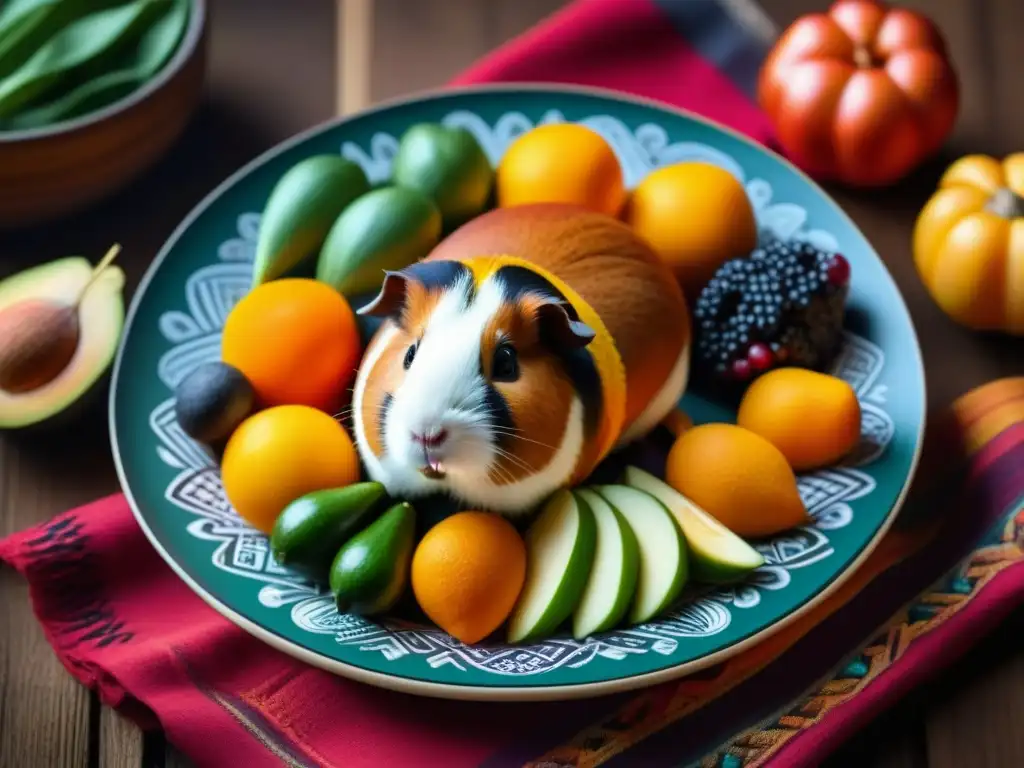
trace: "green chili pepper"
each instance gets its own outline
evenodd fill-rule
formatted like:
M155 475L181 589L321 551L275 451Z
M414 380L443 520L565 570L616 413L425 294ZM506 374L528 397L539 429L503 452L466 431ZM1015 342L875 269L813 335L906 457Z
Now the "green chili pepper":
M171 57L179 44L187 26L190 10L190 0L172 0L172 4L144 31L136 44L108 71L92 79L86 80L52 100L16 114L5 123L4 128L21 130L45 126L71 119L101 108L126 96L137 89L159 72Z
M120 46L137 34L147 25L154 15L169 8L171 0L136 0L128 4L84 16L59 30L23 64L8 77L0 81L0 119L11 116L58 84L61 80L117 51Z

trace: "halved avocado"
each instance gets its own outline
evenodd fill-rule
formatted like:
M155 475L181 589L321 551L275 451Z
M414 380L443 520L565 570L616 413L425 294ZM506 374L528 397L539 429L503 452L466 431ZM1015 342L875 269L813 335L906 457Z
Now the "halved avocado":
M13 393L0 389L0 429L14 429L41 423L70 407L90 391L107 371L114 357L124 325L125 312L123 294L125 275L119 267L110 264L97 276L78 304L78 342L68 363L55 377L38 387L24 392ZM82 257L66 257L25 270L0 282L0 312L8 311L25 301L40 300L72 307L93 275L94 265Z

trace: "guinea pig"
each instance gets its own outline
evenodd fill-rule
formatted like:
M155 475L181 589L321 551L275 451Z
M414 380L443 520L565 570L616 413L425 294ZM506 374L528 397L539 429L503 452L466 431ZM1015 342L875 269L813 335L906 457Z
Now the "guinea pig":
M369 475L402 499L445 492L470 508L490 510L512 516L533 509L556 490L582 482L611 451L648 433L678 405L689 376L691 325L685 298L670 269L629 226L611 217L566 204L535 204L493 210L467 223L444 239L426 258L401 271L386 273L380 292L359 313L385 318L367 347L356 378L352 403L354 433L358 450Z

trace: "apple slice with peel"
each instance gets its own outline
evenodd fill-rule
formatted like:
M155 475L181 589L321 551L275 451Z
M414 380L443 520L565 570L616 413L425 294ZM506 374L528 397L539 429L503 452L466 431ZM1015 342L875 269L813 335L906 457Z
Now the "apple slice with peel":
M638 489L623 485L604 485L594 489L624 518L636 537L639 554L639 567L636 590L629 618L632 623L642 623L650 620L666 609L682 591L688 576L688 561L686 549L681 533L671 514L656 498Z
M717 520L662 480L634 466L628 466L622 476L625 484L645 492L658 499L674 516L681 528L689 550L694 580L710 584L726 583L737 580L764 564L764 558L748 543L728 529Z
M581 489L576 492L580 501L592 511L596 525L596 545L593 564L587 583L573 617L573 635L578 640L614 627L625 615L635 594L639 565L639 552L636 537L621 515L593 490Z
M576 609L588 580L593 562L596 543L596 525L592 511L568 490L560 490L551 497L526 533L527 565L525 582L510 618L507 635L509 642L516 643L543 638L553 633Z

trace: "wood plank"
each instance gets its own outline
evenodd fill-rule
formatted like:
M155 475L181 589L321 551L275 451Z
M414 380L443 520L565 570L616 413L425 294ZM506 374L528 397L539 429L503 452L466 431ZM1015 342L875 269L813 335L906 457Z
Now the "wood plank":
M335 78L337 113L345 116L370 105L370 73L372 69L374 0L337 0L337 49L336 53L337 67Z
M918 733L898 737L887 744L880 745L882 749L877 761L871 762L850 763L851 767L855 766L873 765L879 768L928 768L927 754Z
M193 764L185 755L172 745L168 744L166 750L166 756L163 768L192 768Z
M50 226L5 234L0 248L0 277L41 261L77 253L97 258L115 239L125 247L119 262L128 274L129 294L162 244L195 204L233 171L276 143L333 115L334 3L330 0L304 0L302 13L282 13L279 0L220 0L211 5L207 95L188 132L159 164L132 186L89 211ZM90 695L72 680L53 655L32 615L24 582L6 568L0 574L0 601L7 609L0 625L0 766L83 766L103 755L100 765L139 765L141 739L131 735L131 726L107 712L89 726ZM31 525L69 507L116 490L101 401L75 429L29 441L6 436L0 442L0 536Z
M4 621L0 623L0 765L87 766L90 743L90 693L72 679L52 652L32 611L25 582L9 568L0 570L0 602L6 606ZM5 438L0 444L0 537L41 521L81 500L84 494L96 494L113 470L104 471L102 447L88 437L74 445L66 444L41 453L36 449ZM61 477L64 482L53 482L54 477Z
M864 768L868 766L875 768L929 768L924 730L919 715L908 707L901 707L870 724L823 762L822 768Z
M139 768L143 765L144 745L143 733L134 723L108 708L103 708L99 714L98 765L104 768Z
M51 652L27 605L27 591L17 576L5 570L0 576L0 602L6 602L5 620L0 629L0 766L42 765L63 767L87 766L89 742L89 693L74 683Z
M930 768L995 768L1024 765L1024 657L1020 645L1021 634L1024 630L1024 609L1019 609L994 634L984 639L959 663L943 673L929 697L927 735Z
M853 737L853 742L824 763L822 768L864 768L868 766L875 768L929 768L927 756L923 743L917 737L920 733L887 735L882 741L869 743L870 731L866 731Z
M978 34L979 42L990 55L989 81L992 92L988 129L991 134L991 145L988 151L998 155L1024 151L1024 102L1021 98L1020 65L1021 34L1024 30L1024 5L1018 0L987 0L984 9L985 29Z
M1000 768L1024 765L1024 655L1018 652L972 679L947 700L936 706L930 713L927 726L930 768L958 768L969 765L973 768Z
M967 765L983 768L1024 764L1024 651L1018 642L1024 625L1024 611L1020 611L993 636L984 641L979 649L945 675L945 695L936 697L929 711L927 729L930 760L932 768L950 768ZM980 103L974 114L967 117L967 137L979 139L959 146L961 152L983 152L998 156L1024 150L1024 111L1017 74L1019 67L1020 30L1024 29L1024 9L1018 0L988 0L960 7L961 22L970 28L974 57L958 57L967 97ZM954 40L968 35L960 31ZM1019 351L1017 371L1021 371Z
M376 0L371 87L372 98L376 101L439 87L491 50L524 31L565 4L565 0L518 0L514 2L493 2L489 0L420 0L414 4L403 0Z

